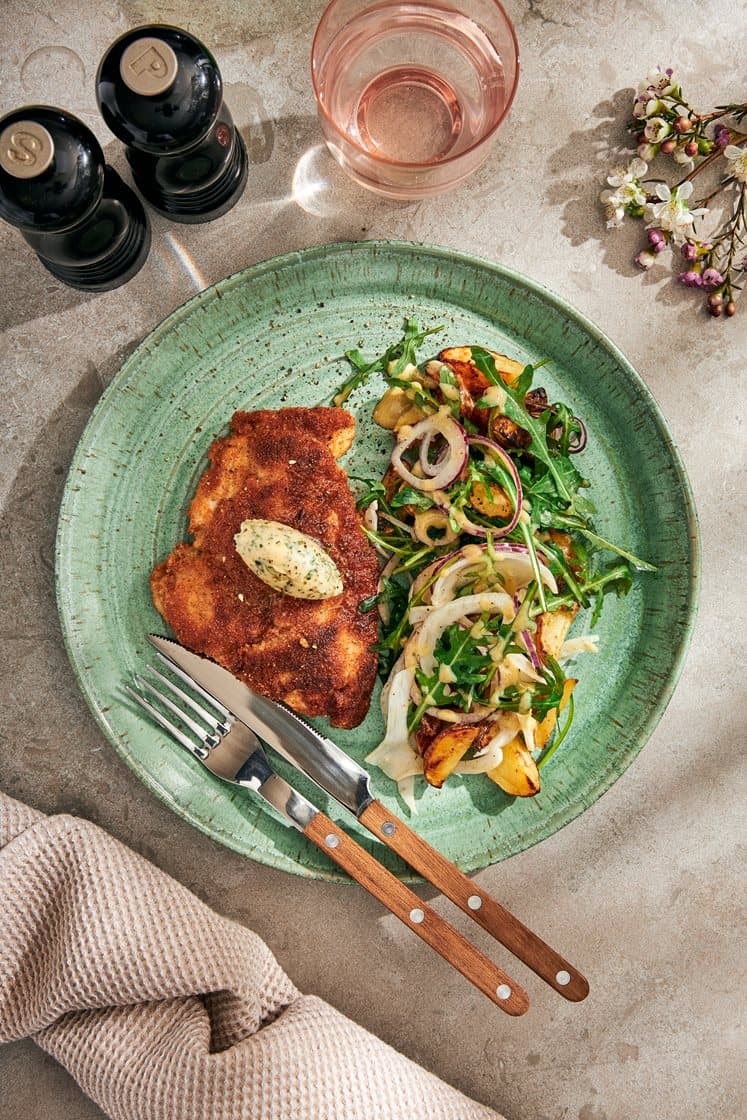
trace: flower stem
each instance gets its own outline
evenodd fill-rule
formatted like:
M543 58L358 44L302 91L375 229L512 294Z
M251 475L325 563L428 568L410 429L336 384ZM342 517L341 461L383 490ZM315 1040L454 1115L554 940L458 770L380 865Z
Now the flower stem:
M731 220L724 229L723 239L729 238L729 247L723 272L725 279L725 293L727 298L731 298L732 284L731 278L737 246L743 244L744 239L740 234L740 227L747 230L747 183L743 183L740 188L738 201Z
M716 149L707 156L690 172L683 177L676 185L678 187L687 181L691 181L703 170L723 154L721 149Z

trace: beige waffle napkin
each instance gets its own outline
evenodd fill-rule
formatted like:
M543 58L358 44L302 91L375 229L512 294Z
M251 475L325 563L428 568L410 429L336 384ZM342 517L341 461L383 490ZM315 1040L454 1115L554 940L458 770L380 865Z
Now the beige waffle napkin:
M30 1036L69 1070L85 1092L115 1120L419 1120L496 1120L496 1113L470 1100L395 1051L318 998L299 993L261 939L252 932L214 913L183 887L91 823L68 816L47 817L0 793L0 1043Z

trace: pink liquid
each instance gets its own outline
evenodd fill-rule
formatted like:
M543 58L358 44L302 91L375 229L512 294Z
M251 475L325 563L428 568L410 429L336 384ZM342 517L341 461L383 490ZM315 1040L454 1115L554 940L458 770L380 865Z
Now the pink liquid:
M350 21L331 42L319 66L320 99L340 130L366 150L379 157L426 166L458 154L475 144L501 115L508 98L501 57L488 37L477 24L457 11L423 3L384 2Z

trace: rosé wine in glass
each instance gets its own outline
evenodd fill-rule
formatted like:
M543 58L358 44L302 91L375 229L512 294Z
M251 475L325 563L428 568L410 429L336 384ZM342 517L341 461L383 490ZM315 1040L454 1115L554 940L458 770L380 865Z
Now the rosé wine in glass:
M461 4L458 10L436 0L405 3L389 0L374 4L351 0L334 0L321 19L312 54L312 71L323 131L333 154L355 180L381 193L400 198L424 197L450 188L472 172L487 155L491 139L512 101L518 75L518 60L514 32L500 5L490 0Z

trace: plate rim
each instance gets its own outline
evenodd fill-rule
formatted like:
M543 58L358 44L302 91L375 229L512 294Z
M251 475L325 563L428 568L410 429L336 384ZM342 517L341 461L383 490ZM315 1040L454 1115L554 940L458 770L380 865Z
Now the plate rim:
M490 858L469 872L481 870L552 838L596 803L618 781L644 748L666 711L679 682L691 644L698 613L702 571L702 551L698 513L684 461L662 411L648 384L612 339L589 318L552 289L514 269L473 254L433 244L393 239L369 239L325 243L295 250L264 259L237 270L189 297L146 333L124 360L101 394L91 412L71 458L60 503L55 541L55 594L65 649L78 685L97 724L119 756L147 789L173 812L213 840L264 865L304 878L338 882L352 882L333 866L328 869L290 862L287 855L270 847L253 856L228 833L219 832L171 795L169 788L158 783L124 744L109 722L79 662L73 626L64 609L65 591L61 560L67 545L71 518L66 516L74 499L77 472L111 398L146 348L151 347L203 302L221 298L222 290L261 276L340 254L388 252L407 255L417 254L491 273L532 293L539 300L572 321L608 353L636 386L661 436L679 484L687 513L686 528L690 571L685 608L686 613L665 688L641 726L635 747L623 758L621 768L606 773L591 802L565 805L561 820L549 835L531 837L526 845L499 859ZM423 882L417 874L399 874L405 882Z

